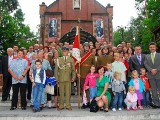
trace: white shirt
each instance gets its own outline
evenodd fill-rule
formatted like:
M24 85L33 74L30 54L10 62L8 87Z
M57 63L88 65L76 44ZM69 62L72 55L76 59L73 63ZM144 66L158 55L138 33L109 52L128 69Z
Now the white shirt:
M125 71L127 70L123 62L117 61L116 61L112 63L112 69L113 73L116 71L121 73L121 80L126 82L126 78Z
M37 69L37 73L36 73L34 82L39 83L41 83L40 75L39 77L40 71L42 69ZM46 78L46 73L44 69L44 73L43 84L45 84ZM33 78L33 74L32 72L32 76Z
M27 56L30 60L31 61L32 61L32 57L34 53L35 54L34 52L29 52L28 51Z
M13 56L8 56L8 65L9 67L12 60L13 60Z

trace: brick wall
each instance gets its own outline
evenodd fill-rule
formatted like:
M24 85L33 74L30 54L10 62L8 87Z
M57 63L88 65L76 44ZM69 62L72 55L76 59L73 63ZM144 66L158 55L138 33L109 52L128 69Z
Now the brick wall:
M57 0L50 5L48 7L44 5L45 4L40 5L40 15L44 14L45 16L44 15L45 20L42 20L42 17L41 20L41 24L48 24L48 18L51 17L58 17L59 21L58 30L58 36L57 38L58 40L71 30L74 27L78 25L78 23L77 22L80 17L80 21L81 19L80 27L87 32L91 33L94 37L95 36L94 19L97 18L102 18L104 21L104 33L105 40L112 40L112 33L113 35L112 26L113 8L112 6L108 5L105 7L95 0L81 0L81 5L80 10L77 10L73 9L73 0ZM48 32L46 28L45 30L45 40L47 43L48 36ZM43 13L54 13L51 15L46 15ZM58 13L62 13L58 15L56 15ZM96 16L93 16L93 14L96 14ZM55 13L55 16L54 14Z

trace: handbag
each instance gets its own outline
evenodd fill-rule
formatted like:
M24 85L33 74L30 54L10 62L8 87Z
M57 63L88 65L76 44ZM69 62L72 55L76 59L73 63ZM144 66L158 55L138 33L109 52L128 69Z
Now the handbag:
M49 95L54 95L54 86L53 86L49 84L47 84L45 89L46 93L51 94Z
M87 105L85 104L87 104L87 99L85 89L83 92L83 104Z
M97 105L97 101L95 100L95 96L91 102L90 107L90 112L97 112L99 110L99 106Z

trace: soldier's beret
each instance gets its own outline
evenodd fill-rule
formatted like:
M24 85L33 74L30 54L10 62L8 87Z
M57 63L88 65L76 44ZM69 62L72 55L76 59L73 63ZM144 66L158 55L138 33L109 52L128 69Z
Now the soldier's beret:
M68 47L64 47L63 46L62 51L69 51L69 48Z

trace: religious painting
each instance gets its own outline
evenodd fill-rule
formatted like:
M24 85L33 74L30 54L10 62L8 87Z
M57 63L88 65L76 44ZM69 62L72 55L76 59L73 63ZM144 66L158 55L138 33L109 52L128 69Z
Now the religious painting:
M57 20L56 18L50 18L49 23L49 37L56 37L57 35L57 29L58 25Z
M104 38L104 24L102 19L97 19L96 22L96 37L97 39L101 39Z

